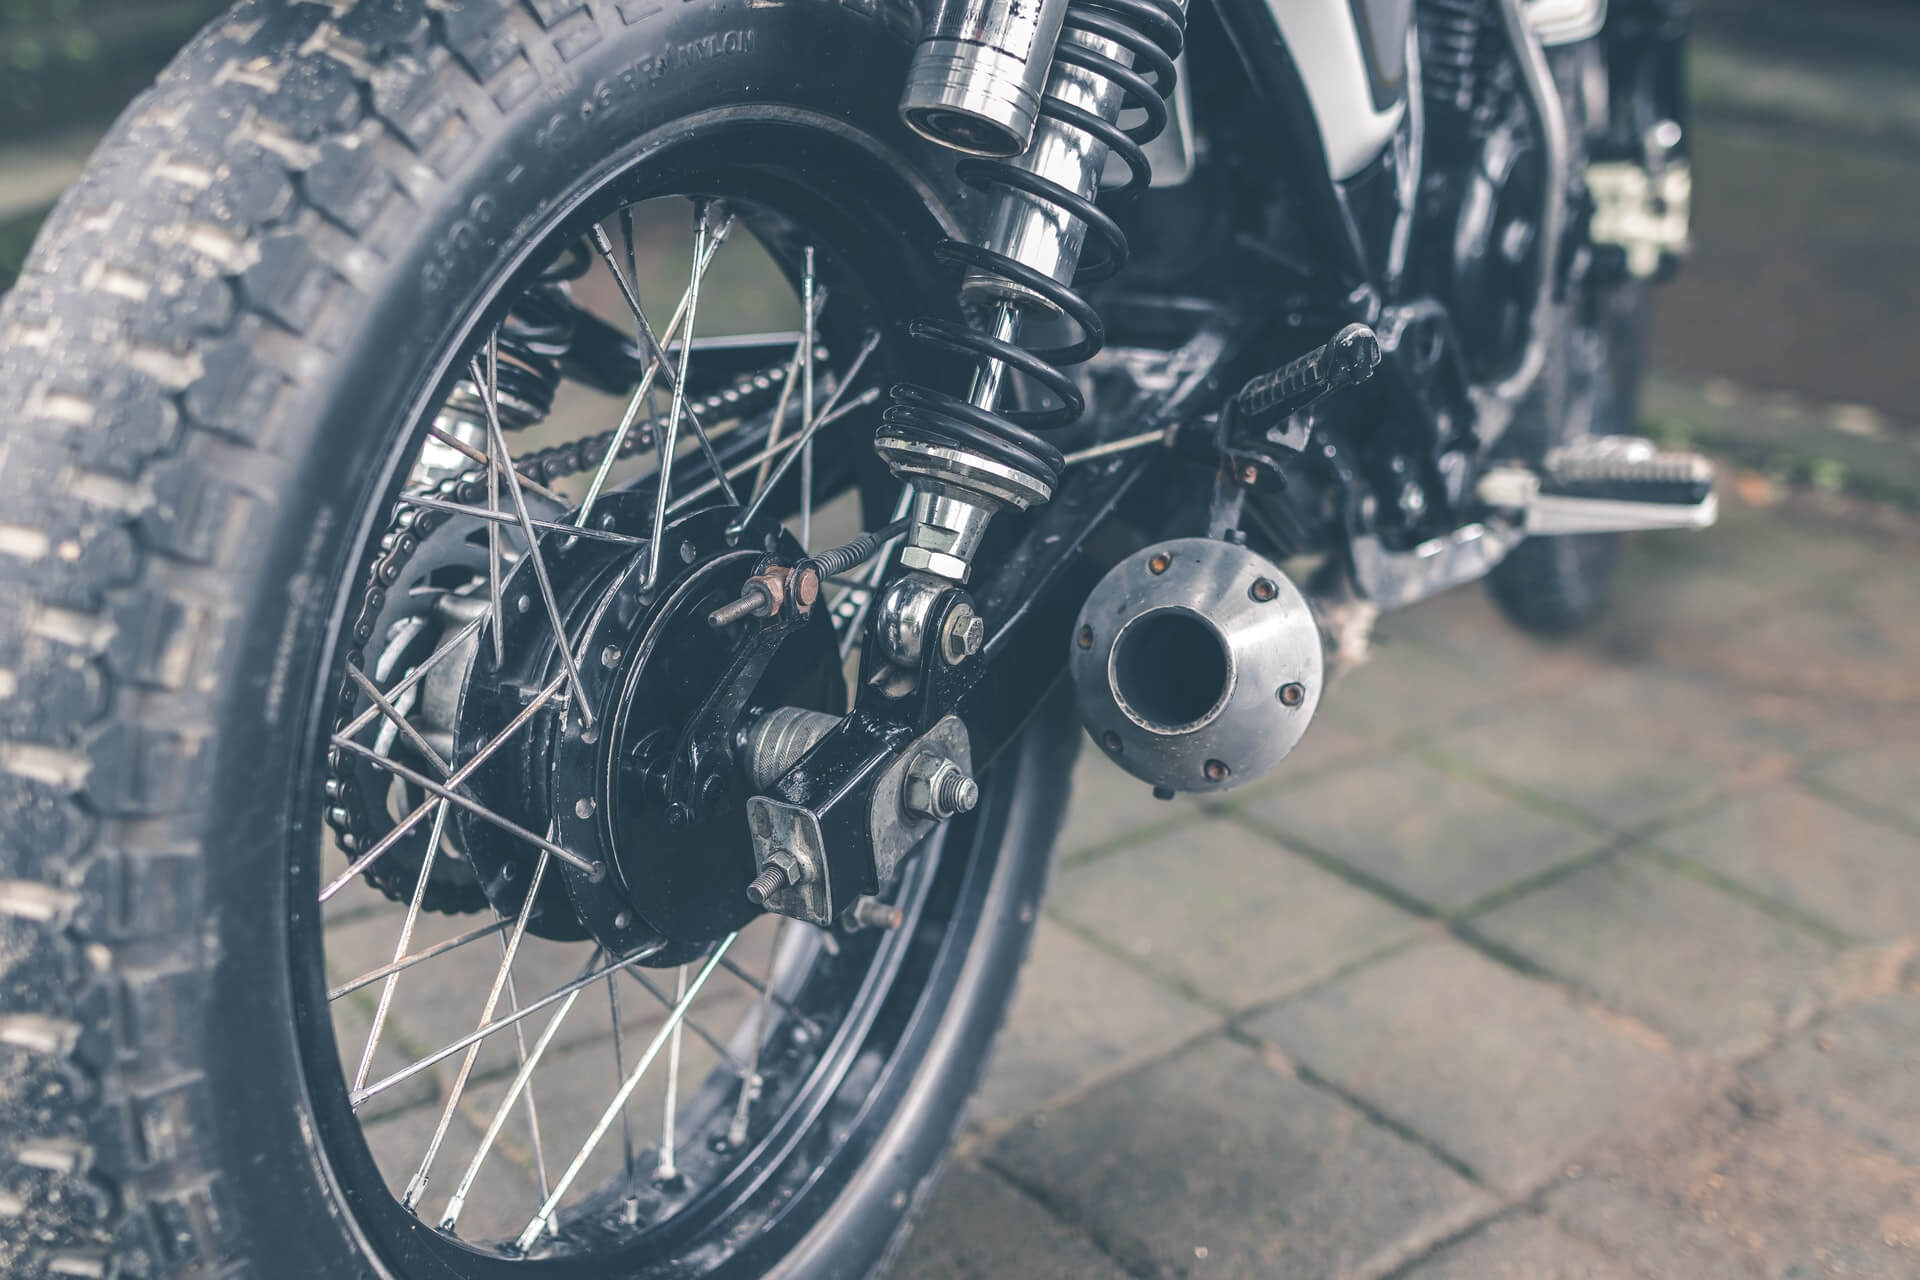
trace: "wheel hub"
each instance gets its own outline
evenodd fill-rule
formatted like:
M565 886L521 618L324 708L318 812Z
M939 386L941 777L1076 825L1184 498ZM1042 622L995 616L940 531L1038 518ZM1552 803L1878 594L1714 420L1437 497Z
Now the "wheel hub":
M651 951L651 964L681 964L758 914L744 892L756 869L744 807L750 790L738 768L726 767L709 776L690 812L669 803L667 781L689 720L728 673L754 622L712 628L708 615L739 595L747 579L770 556L790 564L805 553L787 532L769 523L730 543L725 532L732 508L714 508L667 524L657 584L646 588L646 547L549 535L540 545L593 722L586 724L571 697L550 620L528 564L502 585L506 665L495 667L490 635L480 634L459 716L455 765L472 760L546 688L564 682L530 726L474 772L475 793L497 803L502 815L605 868L598 878L556 858L539 874L539 851L470 811L459 815L460 832L490 901L503 915L520 911L537 873L541 882L528 928L555 940L590 937L617 956ZM844 711L845 693L831 621L819 610L787 639L750 692L747 704ZM639 537L651 530L652 506L645 494L615 494L596 506L595 527Z

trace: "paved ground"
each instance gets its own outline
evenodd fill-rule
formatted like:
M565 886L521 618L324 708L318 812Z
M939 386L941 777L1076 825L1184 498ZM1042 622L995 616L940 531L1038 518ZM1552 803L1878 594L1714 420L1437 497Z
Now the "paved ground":
M1301 750L1276 779L1216 805L1162 804L1089 751L1034 960L967 1141L904 1271L907 1276L1725 1276L1920 1276L1920 572L1920 532L1877 528L1830 503L1758 507L1736 500L1719 530L1634 544L1617 613L1585 639L1545 646L1506 630L1479 592L1461 592L1389 621L1374 665L1334 689Z
M1032 964L958 1154L899 1272L916 1280L992 1277L1780 1277L1920 1275L1920 572L1920 525L1831 495L1784 496L1749 472L1730 479L1726 522L1706 534L1649 536L1629 544L1617 611L1582 639L1546 645L1507 629L1477 589L1437 600L1384 622L1375 662L1333 687L1301 749L1275 777L1216 804L1158 801L1091 751L1083 757ZM549 1153L586 1132L611 1088L606 1002L591 991L538 1075ZM410 974L372 1070L374 1079L469 1029L478 998ZM446 1079L421 1076L372 1105L371 1141L403 1179L428 1142ZM462 1227L524 1222L538 1164L516 1117ZM431 1199L449 1191L513 1073L513 1046L495 1036L454 1125ZM342 979L391 946L392 915L374 921L360 889L336 899L329 955ZM523 992L546 991L571 975L579 950L530 942L516 970ZM746 1013L752 992L724 975L699 1015L722 1034ZM660 1020L655 996L623 988L628 1060ZM372 1006L370 988L339 1007L356 1050ZM633 1109L648 1143L662 1102L657 1071ZM717 1059L689 1035L688 1079L701 1079ZM414 950L472 923L426 919ZM740 954L757 970L765 936L743 940Z

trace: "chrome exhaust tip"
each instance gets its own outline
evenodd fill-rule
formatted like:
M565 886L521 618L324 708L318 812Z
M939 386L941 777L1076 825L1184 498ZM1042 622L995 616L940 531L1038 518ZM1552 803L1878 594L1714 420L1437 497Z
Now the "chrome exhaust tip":
M1313 718L1325 679L1320 631L1305 597L1274 563L1244 547L1201 537L1156 543L1114 566L1087 598L1077 620L1069 659L1081 713L1089 732L1115 764L1156 787L1189 792L1223 792L1267 773L1296 746Z

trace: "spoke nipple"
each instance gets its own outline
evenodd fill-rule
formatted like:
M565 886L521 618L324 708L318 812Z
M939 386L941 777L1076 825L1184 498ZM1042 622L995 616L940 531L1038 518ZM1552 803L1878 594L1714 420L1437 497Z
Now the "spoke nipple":
M590 883L599 883L605 879L606 873L606 867L604 862L596 860L591 865L587 873Z

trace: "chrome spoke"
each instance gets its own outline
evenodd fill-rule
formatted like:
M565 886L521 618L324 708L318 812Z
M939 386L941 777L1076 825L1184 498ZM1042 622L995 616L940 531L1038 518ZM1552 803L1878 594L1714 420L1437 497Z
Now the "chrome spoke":
M448 446L482 467L491 467L492 463L489 455L438 427L429 427L429 434L441 443ZM563 505L567 503L565 496L548 487L536 478L521 471L520 478L523 485L550 500Z
M403 1192L402 1202L410 1211L417 1206L430 1178L432 1166L445 1137L478 1055L481 1043L476 1041L468 1049L445 1101L433 1135L418 1170ZM482 1030L488 1025L509 978L514 960L537 902L539 891L550 862L544 854L537 863L523 904L497 970L478 1021ZM523 1013L516 1011L509 1020L515 1027Z
M518 526L519 522L516 516L498 511L420 495L403 495L399 500L401 504L444 512L490 522L497 526L507 524ZM530 522L536 530L566 534L570 537L630 546L644 546L647 539L600 529L584 528L578 525L535 518Z
M491 644L496 670L504 666L504 612L502 599L501 550L501 529L499 523L490 521L487 526L489 610L492 619ZM490 422L497 417L498 329L488 337L488 381L483 391ZM499 495L500 455L490 436L487 475L487 508L490 514L498 514L500 510Z
M705 265L735 223L734 214L727 214L716 229L708 222L709 202L698 199L695 203L695 249L691 282L686 297L687 333L682 341L680 362L677 373L662 340L654 333L635 292L637 281L630 282L615 265L603 231L597 225L593 230L593 237L635 319L636 329L654 365L666 373L677 400L684 400L684 382L690 350L694 340L693 320L698 300L698 287L705 274ZM685 407L686 418L709 465L716 475L721 474L721 466L699 414L690 402ZM738 499L729 485L726 489L729 504L738 506Z
M662 1134L655 1174L655 1182L668 1183L678 1180L676 1160L676 1124L684 1022L684 1016L672 1026L669 1042L666 1089L663 1110ZM676 984L675 1007L686 998L686 965L676 967Z
M394 964L405 957L418 917L444 831L449 805L443 801L438 805L430 833L428 850L420 869L394 953ZM351 1087L356 1091L364 1086L388 1016L397 984L399 970L395 969L384 981L370 1029Z
M712 1048L728 1068L736 1074L742 1073L746 1068L736 1055L711 1031L698 1021L689 1016L684 1024ZM664 1007L671 1008L675 1002L674 998L668 996L648 980L637 970L629 969L628 974Z
M451 787L434 781L422 774L356 742L335 739L337 746L373 761L380 767L439 798L462 808L494 826L539 848L542 852L575 867L597 881L605 873L603 864L583 857L520 825Z
M537 1176L542 1195L547 1194L549 1183L535 1097L529 1083L525 1089L526 1105ZM524 1036L524 1028L516 1021L513 1029L518 1060L522 1069L529 1072L527 1047ZM509 971L506 987L510 1013L518 1014L520 1006L514 979ZM507 940L502 938L503 951ZM563 1018L565 1009L558 1016Z
M767 996L784 1011L798 1020L810 1033L817 1035L823 1030L818 1022L806 1014L790 1001L773 990L771 983L764 983L731 960L723 960L722 965L732 975L756 991Z
M465 640L475 634L484 623L485 619L476 619L463 625L443 642L438 648L387 693L390 701L397 701L416 686L429 672L449 655L461 648ZM339 736L352 738L382 714L377 706L371 706L358 714L339 730Z
M558 677L544 689L468 762L447 779L447 788L457 787L539 713L540 709L561 690L565 677ZM372 847L354 860L347 869L321 890L319 901L326 902L393 847L424 818L434 805L431 800L418 806ZM382 712L374 705L332 738L333 747L369 757L382 766L391 767L391 761L351 740L349 735ZM447 649L443 647L399 687L407 687ZM446 797L458 804L472 803L450 795ZM466 634L480 625L477 620L467 625Z
M771 466L771 460L777 450L794 389L800 377L803 355L807 345L807 338L803 335L787 365L781 388L767 434L765 447L758 459L759 469L750 492L750 503L764 489Z
M327 1000L332 1002L385 978L510 928L512 921L497 921L425 948L421 951L380 966L329 990Z
M576 710L583 727L591 727L594 720L569 642L565 627L517 476L511 465L511 457L494 403L490 397L486 403L491 452L496 455L497 468L503 475L528 547L527 552L553 633L555 645L577 700ZM651 552L657 558L657 545Z
M449 767L432 746L405 717L403 712L382 694L376 685L357 668L349 666L348 671L350 676L369 698L373 705L399 733L443 775L450 772Z
M695 335L701 276L698 269L707 241L707 205L702 202L696 206L694 267L688 290L687 331L680 348L681 360L673 381L673 395L666 432L660 448L659 472L656 478L652 540L643 587L650 590L658 581L663 538L671 487L671 478L681 419L686 410L685 382ZM628 300L641 327L645 329L644 314L640 311L637 297L629 296ZM668 356L656 341L652 343L654 358L665 368ZM714 461L715 478L725 482L721 467Z
M822 416L815 423L816 431L878 400L882 394L881 388L869 388L845 404ZM769 461L787 447L776 444L767 447L729 468L726 474L733 479L753 468ZM708 480L672 503L668 509L669 516L677 514L719 487L716 480Z
M369 1099L398 1085L460 1052L513 1025L518 1021L554 1004L573 992L642 961L653 952L642 950L574 980L526 1005L518 1012L494 1021L350 1095L350 1103L356 1108Z
M450 1200L439 1224L440 1230L453 1231L480 1170L521 1093L526 1092L531 1103L530 1081L534 1072L568 1015L583 988L576 988L568 993L561 1006L549 1021L530 1052L524 1053L518 1070L505 1096L496 1107L478 1147L469 1162ZM544 1172L541 1183L543 1196L547 1194Z
M622 1018L617 982L612 974L608 976L607 985L616 1081L623 1080L626 1075ZM623 1166L626 1176L631 1180L635 1170L635 1157L630 1114L623 1108L621 1114L624 1161Z
M658 356L649 354L647 367L625 410L610 447L597 468L576 519L576 525L584 526L624 445L625 440L663 366L664 352ZM612 247L595 238L595 243L610 272L614 274L635 316L636 328L644 335L652 335L638 300L628 281L637 279L637 266L633 249L631 210L622 209L622 228L628 260L628 273L623 277L611 256ZM732 223L731 215L715 231L703 255L696 260L695 278L704 279ZM691 287L682 297L668 323L662 342L672 342L686 317L692 292Z
M782 916L776 925L769 945L765 976L755 1004L755 1019L749 1062L745 1071L740 1074L741 1082L738 1100L727 1134L728 1145L738 1148L744 1145L747 1139L752 1106L757 1102L763 1086L759 1066L770 1026L771 1000L775 968L789 917Z
M577 1178L668 1039L738 936L731 932L719 942L661 1028L654 1036L633 1070L627 1077L556 1185L517 1239L517 1246L523 1252L531 1248L551 1222L559 1203Z
M818 418L814 418L790 446L775 468L767 484L748 507L729 527L729 532L736 536L746 528L794 462L798 459L817 433L831 418L840 398L854 381L866 361L878 345L881 335L877 330L870 333L831 395Z
M813 508L813 446L815 335L815 248L808 244L803 252L803 415L801 441L801 516L799 540L803 551L810 551Z

